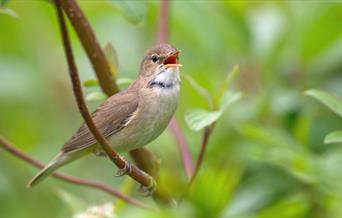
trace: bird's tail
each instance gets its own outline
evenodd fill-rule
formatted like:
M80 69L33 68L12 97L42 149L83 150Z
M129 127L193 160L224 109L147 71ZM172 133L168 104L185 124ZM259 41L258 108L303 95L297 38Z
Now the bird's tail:
M33 177L27 185L28 188L30 188L36 185L42 181L50 175L56 170L65 164L69 162L75 158L73 158L67 157L70 155L61 152L50 162L40 171Z

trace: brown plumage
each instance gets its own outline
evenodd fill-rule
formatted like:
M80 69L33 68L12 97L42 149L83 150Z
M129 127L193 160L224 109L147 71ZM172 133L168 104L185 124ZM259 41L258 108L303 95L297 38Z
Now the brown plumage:
M106 138L115 133L121 130L128 122L132 116L133 112L137 110L139 101L137 97L138 89L130 89L132 90L123 91L117 94L112 96L101 105L97 110L93 112L92 117L94 121L97 128L101 131L102 135ZM71 138L71 139L64 144L60 152L69 152L83 148L96 143L96 140L85 123L84 123L75 134Z
M136 80L127 89L108 98L97 110L92 113L92 117L97 127L100 131L111 143L115 151L120 152L128 151L142 146L150 142L160 135L167 125L175 112L178 102L179 83L180 83L179 75L178 52L175 48L167 44L159 44L147 51L141 63L140 71ZM43 169L32 179L28 185L30 187L37 184L60 167L91 152L97 153L102 150L85 123L83 123L79 129L62 147L58 155Z

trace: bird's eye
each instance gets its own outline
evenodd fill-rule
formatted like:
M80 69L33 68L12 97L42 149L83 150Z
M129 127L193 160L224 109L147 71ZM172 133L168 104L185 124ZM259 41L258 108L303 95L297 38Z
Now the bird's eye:
M155 63L159 60L159 56L157 54L154 54L151 56L151 60Z

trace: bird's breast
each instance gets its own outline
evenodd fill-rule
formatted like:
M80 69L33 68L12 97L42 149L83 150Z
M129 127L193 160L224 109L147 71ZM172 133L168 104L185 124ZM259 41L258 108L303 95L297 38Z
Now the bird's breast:
M142 121L141 125L150 128L150 130L145 130L147 134L150 134L153 139L159 135L167 126L170 120L174 114L178 105L178 89L175 88L175 90L165 90L151 89L147 91L149 93L142 97L142 101L146 102L146 104L142 104L141 108L141 121Z
M137 109L132 116L131 120L128 122L127 126L117 133L110 137L110 140L115 149L119 151L119 152L132 150L147 144L153 140L157 137L164 131L175 112L178 104L178 96L179 88L175 88L174 90L166 90L164 91L147 88L143 89L139 92L139 105Z

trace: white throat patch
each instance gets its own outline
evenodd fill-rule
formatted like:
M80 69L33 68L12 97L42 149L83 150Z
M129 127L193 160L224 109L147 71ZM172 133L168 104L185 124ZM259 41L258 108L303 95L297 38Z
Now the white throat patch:
M179 86L180 80L179 68L177 67L171 67L167 68L158 74L156 76L153 81L155 83L164 84L165 87Z

